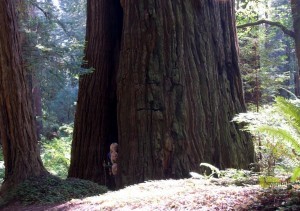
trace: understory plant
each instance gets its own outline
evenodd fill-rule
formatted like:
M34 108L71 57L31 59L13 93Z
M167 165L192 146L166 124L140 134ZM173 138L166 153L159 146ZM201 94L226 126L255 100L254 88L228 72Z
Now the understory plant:
M0 207L8 203L12 200L16 200L26 205L31 204L45 204L60 203L72 200L73 199L78 199L98 195L107 192L107 188L90 181L73 178L71 178L64 180L55 176L49 175L47 176L34 178L30 178L20 184L14 189L6 193L4 197L0 198Z
M226 170L221 170L215 166L211 164L207 163L201 163L200 166L201 170L201 174L194 172L189 172L192 177L192 178L199 179L203 179L208 180L212 182L216 182L220 184L231 185L237 185L242 186L246 184L256 184L255 176L257 176L257 174L248 170L230 168L224 169ZM221 181L217 182L216 178L221 179Z
M73 125L71 124L69 125L64 125L58 129L60 130L61 137L49 140L43 137L41 141L41 156L43 163L45 167L51 174L59 177L63 179L67 177L68 170L70 162L71 143L72 141ZM2 183L4 178L5 170L3 155L2 147L0 145L0 183Z
M232 120L241 123L247 123L244 129L250 132L254 137L254 142L260 165L262 171L265 175L272 176L280 174L293 172L292 180L294 180L300 176L300 164L299 160L300 150L300 100L294 96L295 100L290 100L280 97L276 97L274 105L263 107L260 112L255 112L241 113Z
M67 177L68 170L70 163L70 158L71 146L73 129L73 125L65 125L59 128L59 132L61 135L59 138L55 138L51 140L43 139L42 138L41 145L42 150L41 157L44 164L44 165L48 171L52 174L64 179L65 178Z

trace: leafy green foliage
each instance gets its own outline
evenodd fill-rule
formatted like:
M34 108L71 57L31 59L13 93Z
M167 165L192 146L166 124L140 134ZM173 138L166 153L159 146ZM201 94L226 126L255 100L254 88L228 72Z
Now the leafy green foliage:
M233 179L243 181L241 180L245 180L251 175L251 171L241 169L237 169L229 168L228 169L222 170L220 172L220 177L224 177Z
M65 202L75 198L82 198L102 194L107 192L107 188L99 185L90 181L83 180L71 178L66 180L63 180L57 177L51 176L44 176L46 177L33 178L29 179L22 183L13 190L5 195L6 196L0 204L6 203L11 200L16 200L22 203L27 204L44 204Z
M291 178L291 181L295 181L298 180L299 176L300 178L300 167L296 167L293 172L293 174Z
M64 136L60 138L56 138L52 140L48 140L42 139L41 144L41 157L45 167L50 173L64 179L67 177L68 170L70 162L70 157L72 137L73 128L73 124L68 125L64 125L58 129L60 130L60 133ZM5 169L3 155L2 147L0 147L0 181L2 184L5 173Z
M67 177L68 169L70 164L70 160L71 144L72 140L73 124L69 124L71 125L63 125L63 126L59 128L60 134L64 135L66 137L55 138L51 140L42 140L42 150L41 157L45 167L52 174L58 176L62 178L66 178Z
M280 178L275 177L271 176L260 176L259 179L259 184L264 188L268 188L275 185L275 186L280 184L281 182Z
M86 1L82 0L59 0L60 5L53 4L53 1L35 0L23 0L21 5L23 6L19 13L21 21L20 30L25 39L23 46L23 57L25 60L25 64L29 74L32 79L32 88L40 91L38 96L34 96L34 104L41 104L43 112L38 107L37 114L42 121L44 127L42 133L45 137L47 133L52 132L52 128L71 123L74 119L75 107L76 97L77 99L78 76L90 71L81 67L83 60L85 42L86 6Z
M300 108L299 99L292 101L287 100L281 97L277 97L273 106L266 107L258 113L249 112L239 115L233 120L239 122L245 122L249 124L244 128L251 132L260 142L256 141L256 148L258 152L262 154L260 162L262 167L268 168L267 174L272 173L274 169L279 173L281 169L290 172L294 169L299 166L300 142ZM274 167L272 171L271 167Z
M271 136L277 137L285 141L286 141L291 144L294 149L299 152L300 152L300 144L296 139L292 133L286 129L283 129L279 127L274 127L266 125L265 126L261 126L257 128L257 131L264 133L266 133Z
M54 125L56 123L60 125L67 124L71 123L74 119L75 109L75 103L77 99L78 88L70 85L65 85L63 88L58 91L48 104L43 107L48 109L46 110L45 111L45 117L47 117L43 120L49 119L49 116L54 116L56 121L53 121Z
M281 97L277 97L275 100L276 102L274 105L276 109L277 112L282 115L285 121L285 125L274 126L264 125L258 127L257 129L258 131L268 133L269 135L277 137L285 141L292 146L294 150L296 150L300 155L300 107L293 103ZM296 102L298 101L299 103L299 99L297 99Z
M42 152L41 157L46 168L51 174L56 175L62 178L66 178L70 162L71 138L63 138L65 137L58 139L56 138L50 141L43 141L42 144Z
M286 92L282 92L281 87L292 90L294 85L294 74L296 69L296 59L294 47L294 40L287 36L277 27L272 27L266 24L239 29L238 32L240 51L240 64L245 92L245 99L248 107L254 110L254 104L256 110L263 104L272 102L273 96L280 95L287 97L289 96ZM248 0L244 1L238 1L236 14L237 16L237 25L242 25L248 23L252 23L262 19L265 19L282 23L284 25L288 28L292 28L292 21L290 3L288 0L280 0L276 1L272 0Z
M57 176L47 176L39 178L32 178L19 185L16 189L6 194L5 198L0 201L0 205L14 199L26 204L40 203L43 204L52 203L56 203L68 201L74 198L81 198L101 194L106 192L108 188L99 185L92 182L78 179L70 178L66 180L62 180L61 178L66 178L70 160L71 139L73 130L73 124L62 126L59 130L65 137L57 139L42 141L42 154L41 156L45 166L48 171ZM0 165L0 174L2 181L4 177L4 165ZM3 164L3 155L1 149L0 158L1 164Z
M190 172L190 174L193 178L198 179L202 179L206 180L211 183L222 185L232 185L243 186L247 184L253 184L251 185L257 184L257 173L248 170L238 169L229 168L224 170L220 170L216 167L208 163L201 163L200 166L205 168L205 171L202 169L199 170L203 173L201 174L194 172ZM209 173L206 171L209 170Z

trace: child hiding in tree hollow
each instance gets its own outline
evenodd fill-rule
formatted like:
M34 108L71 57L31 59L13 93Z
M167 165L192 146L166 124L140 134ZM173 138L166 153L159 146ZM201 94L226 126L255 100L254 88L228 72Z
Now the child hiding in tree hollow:
M112 143L110 146L110 151L107 155L107 162L104 161L103 165L105 172L105 184L108 188L113 190L116 188L114 175L117 175L118 171L118 167L117 163L118 159L118 144L116 143Z

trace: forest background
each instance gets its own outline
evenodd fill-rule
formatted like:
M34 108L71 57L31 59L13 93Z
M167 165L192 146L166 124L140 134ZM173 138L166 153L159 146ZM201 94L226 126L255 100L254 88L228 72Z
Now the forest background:
M287 99L292 99L292 103L299 106L299 68L297 62L295 43L295 38L289 34L293 29L293 19L290 0L236 0L236 14L240 59L240 67L242 74L246 104L249 112L240 115L235 118L236 121L249 123L247 128L252 134L258 160L262 172L266 175L288 174L296 170L299 163L298 153L300 149L299 144L292 141L283 142L288 139L289 133L295 140L299 140L299 131L277 110L280 105L280 97L275 102L275 97L281 96ZM23 55L26 62L27 68L32 76L31 85L34 104L34 111L36 118L37 130L43 163L49 172L62 178L67 177L69 167L74 117L78 92L78 78L82 75L94 70L82 68L85 42L86 16L86 2L82 0L62 0L58 1L46 0L28 0L21 3L18 9L20 17L21 33L28 38L23 46ZM0 178L4 178L4 162L1 158ZM283 137L278 129L283 128L286 133ZM273 128L277 128L277 132L271 132Z

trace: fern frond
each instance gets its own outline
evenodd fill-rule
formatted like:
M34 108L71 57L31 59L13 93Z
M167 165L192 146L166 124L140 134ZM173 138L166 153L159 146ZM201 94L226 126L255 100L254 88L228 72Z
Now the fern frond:
M298 137L293 136L290 132L286 130L281 128L264 125L263 126L259 126L257 129L257 131L261 132L266 133L275 137L281 138L282 140L286 141L291 144L296 151L300 153L300 145Z
M300 167L296 167L293 172L293 174L291 178L291 181L294 182L300 177Z
M277 97L275 106L276 106L278 110L286 119L297 132L299 135L300 133L300 107L299 107L285 99L281 97Z

